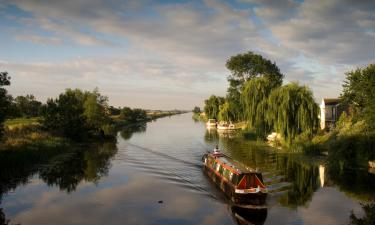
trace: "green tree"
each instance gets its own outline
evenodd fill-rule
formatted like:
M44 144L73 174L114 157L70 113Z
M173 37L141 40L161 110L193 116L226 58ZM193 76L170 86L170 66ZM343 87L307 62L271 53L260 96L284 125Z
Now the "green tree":
M308 136L310 136L318 130L319 123L318 112L319 114L319 109L313 98L313 95L309 88L305 86L300 86L296 83L291 83L278 88L272 91L268 99L268 104L267 117L268 123L272 125L276 132L280 133L289 144L296 136L303 133Z
M113 116L120 115L121 111L121 109L119 108L113 107L115 106L110 106L109 109L110 115L115 115Z
M10 104L10 97L7 93L7 90L2 86L9 86L10 84L10 77L9 77L7 72L0 72L0 137L2 137L3 133L3 124L8 113Z
M228 89L227 100L229 103L229 109L235 120L243 120L245 116L243 112L247 111L246 107L242 103L241 98L244 86L247 81L257 78L264 78L268 80L271 88L276 88L282 84L282 80L284 76L280 71L276 64L267 59L262 57L261 55L255 54L252 52L248 52L243 54L238 54L230 58L226 63L226 67L230 70L231 74L228 78L229 85ZM245 90L249 92L249 89Z
M84 94L81 90L77 89L73 90L68 88L65 93L60 94L57 100L58 110L60 118L59 123L60 129L63 133L66 136L73 139L81 139L85 133L85 118L83 114L84 112Z
M197 106L196 105L192 111L193 113L197 114L201 112L201 111L200 107Z
M219 106L218 120L219 119L221 121L232 121L232 120L234 117L231 111L230 110L230 105L228 101L225 101L224 103Z
M246 53L233 56L227 61L226 66L231 72L231 74L228 79L230 84L229 89L235 91L239 91L244 83L250 79L258 77L263 77L267 78L270 82L272 86L279 86L282 84L282 80L284 76L280 71L276 64L267 59L263 58L262 56L249 51Z
M270 94L274 87L270 80L266 78L262 77L257 77L259 78L254 78L247 81L244 85L241 97L242 102L244 109L244 116L248 122L248 124L251 128L255 129L259 136L264 136L270 132L272 126L267 120L266 115L268 111L268 98Z
M33 95L28 95L24 96L17 96L14 100L13 102L15 107L17 111L17 115L15 116L29 117L33 117L38 116L41 114L42 104L41 102L37 101Z
M47 129L61 132L63 135L72 139L80 139L86 136L113 136L114 130L109 117L107 107L107 98L100 95L96 88L93 92L84 92L78 89L73 90L68 88L64 93L60 94L56 100L49 99L44 110L44 119L43 124Z
M136 108L134 109L133 110L133 121L136 122L145 121L147 118L147 114L145 110L137 108Z
M225 100L223 97L219 97L214 95L211 95L210 98L205 100L205 104L204 109L206 115L208 119L218 119L218 114L220 109L220 105L224 104Z
M375 64L371 64L363 69L359 68L353 71L346 73L346 79L343 85L343 91L340 97L343 102L351 106L354 116L360 118L364 118L368 124L372 129L375 129L375 79Z
M123 107L121 110L120 114L120 118L124 120L131 121L133 121L134 116L133 114L133 110L131 108L127 107Z

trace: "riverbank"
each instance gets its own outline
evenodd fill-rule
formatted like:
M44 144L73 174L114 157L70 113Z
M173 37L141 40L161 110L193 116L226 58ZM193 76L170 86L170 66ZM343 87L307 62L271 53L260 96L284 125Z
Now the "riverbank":
M133 120L127 120L126 118L122 118L121 115L111 116L111 120L112 119L114 123L116 128L118 129L122 127L131 126L135 124L141 123L145 123L151 121L161 118L186 113L186 111L175 110L173 111L147 111L146 113L146 117L141 119Z
M30 118L18 118L6 120L4 124L4 135L0 144L0 150L22 150L32 149L66 148L73 145L83 143L95 141L104 141L112 138L101 138L96 136L92 137L87 137L78 141L73 141L63 136L56 132L44 129L42 122L42 118L38 117L34 117ZM130 121L123 119L119 116L111 116L112 122L115 126L116 130L120 130L121 128L151 121L161 118L185 113L185 111L180 111L176 110L174 111L159 111L147 112L147 116L144 120Z

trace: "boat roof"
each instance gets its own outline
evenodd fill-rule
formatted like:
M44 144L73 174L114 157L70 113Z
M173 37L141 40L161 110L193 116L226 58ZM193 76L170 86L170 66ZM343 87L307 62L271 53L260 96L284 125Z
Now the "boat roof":
M259 173L255 169L248 167L245 165L236 161L225 155L221 153L220 155L216 156L214 154L210 154L218 161L221 161L222 163L238 172L239 174L244 173Z

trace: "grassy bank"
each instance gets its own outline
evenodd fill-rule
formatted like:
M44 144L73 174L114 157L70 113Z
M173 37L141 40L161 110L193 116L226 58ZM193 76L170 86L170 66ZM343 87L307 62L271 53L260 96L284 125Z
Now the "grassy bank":
M68 139L55 135L54 134L43 129L43 128L39 122L41 118L18 118L16 119L12 119L5 121L4 130L4 136L0 145L0 150L36 149L45 148L50 148L65 147L71 143Z

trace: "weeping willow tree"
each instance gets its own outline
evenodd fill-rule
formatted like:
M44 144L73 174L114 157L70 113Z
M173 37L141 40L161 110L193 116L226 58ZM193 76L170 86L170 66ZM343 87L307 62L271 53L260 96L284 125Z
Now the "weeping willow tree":
M231 115L230 106L228 101L225 102L225 103L219 106L218 120L219 119L221 121L231 121L232 116Z
M275 86L269 79L262 77L258 78L254 78L247 81L244 85L242 92L241 99L244 109L244 115L247 121L249 126L255 130L259 136L265 136L271 129L271 124L266 120L266 115L268 111L268 98L271 92L275 87Z
M269 124L272 124L274 129L283 136L283 137L289 144L298 135L303 134L310 136L317 131L319 124L318 115L319 111L318 107L313 98L313 95L309 88L305 86L299 86L298 83L291 83L278 88L271 92L268 101L268 108L266 116Z
M210 98L205 100L205 102L204 111L208 119L218 119L218 115L220 108L218 107L223 104L225 100L223 97L219 97L214 95L211 95Z

